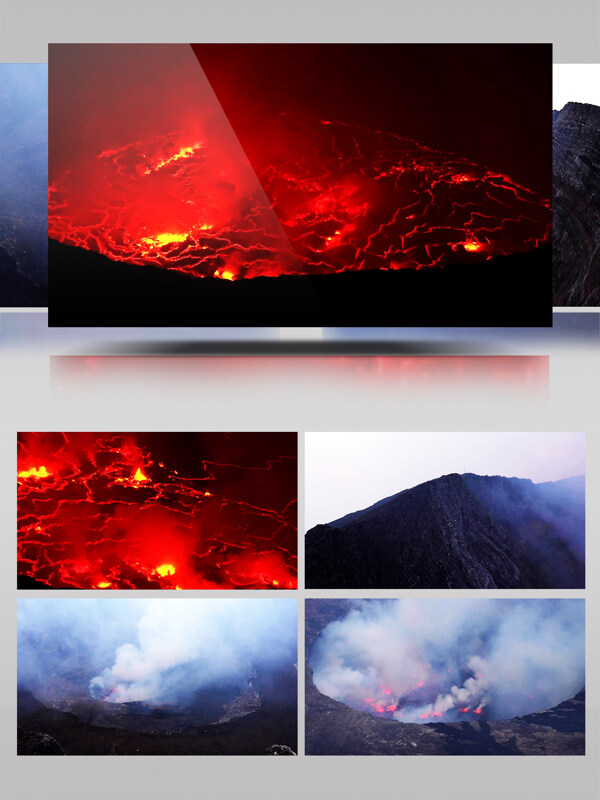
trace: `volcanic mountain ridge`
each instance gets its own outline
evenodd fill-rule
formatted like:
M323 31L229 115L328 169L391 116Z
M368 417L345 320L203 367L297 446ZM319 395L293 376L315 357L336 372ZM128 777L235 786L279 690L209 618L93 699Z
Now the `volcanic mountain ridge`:
M538 484L526 479L468 474L449 474L383 499L366 509L347 515L330 523L317 525L306 533L306 586L311 588L582 588L584 584L584 477Z

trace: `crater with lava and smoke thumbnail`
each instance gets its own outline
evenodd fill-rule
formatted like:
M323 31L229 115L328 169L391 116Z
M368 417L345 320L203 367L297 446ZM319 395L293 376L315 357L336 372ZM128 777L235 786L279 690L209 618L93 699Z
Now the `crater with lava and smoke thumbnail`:
M547 755L584 754L585 735L585 625L583 600L465 600L456 598L450 601L429 599L377 600L307 600L306 609L307 682L306 687L306 748L308 754L495 755Z
M20 588L132 589L297 589L297 454L296 433L19 433L17 478L18 534L18 572Z

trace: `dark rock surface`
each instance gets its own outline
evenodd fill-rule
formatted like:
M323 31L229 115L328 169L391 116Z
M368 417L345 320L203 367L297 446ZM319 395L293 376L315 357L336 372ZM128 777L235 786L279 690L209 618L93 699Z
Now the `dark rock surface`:
M49 239L50 286L49 321L50 326L281 326L423 325L446 326L548 326L552 325L551 246L543 245L529 252L497 257L481 262L476 253L469 263L453 265L443 269L350 271L329 275L290 275L229 281L210 278L196 278L174 271L151 266L140 266L113 261L100 254L77 247L71 247Z
M0 247L0 307L46 307L48 302L47 289L22 272L16 262L4 248Z
M47 734L38 732L25 731L18 727L18 755L64 755L64 751L58 742L52 737Z
M24 589L50 590L53 588L48 584L25 575L17 575L17 589L23 590ZM69 587L65 587L65 590L77 590Z
M18 719L19 725L18 754L52 754L85 755L269 755L274 741L297 752L297 717L295 705L271 699L263 700L261 708L224 722L184 727L176 726L176 730L155 724L159 717L148 721L143 731L123 728L123 709L106 712L115 714L112 725L108 724L109 720L96 718L91 722L86 721L86 716L80 704L74 703L72 711L64 711L49 707L38 701L28 691L18 690ZM164 712L163 721L168 721L168 713ZM111 704L125 706L142 704Z
M271 746L267 748L267 752L272 755L280 755L293 756L297 755L292 749L285 745L276 744Z
M306 534L306 586L311 588L582 588L584 584L584 478L541 484L516 478L452 474L438 478L384 499L368 508L327 524L316 526Z
M232 701L224 706L224 713L218 721L220 723L244 716L258 710L262 704L260 689L260 679L257 671L250 667L244 684L240 689L240 691Z
M585 691L551 709L507 720L474 722L413 724L375 717L366 712L357 711L320 693L313 683L311 668L306 666L306 696L305 741L307 755L585 755ZM328 623L344 616L350 606L348 601L308 599L306 603L306 657L308 661L312 644Z
M554 212L553 235L553 302L555 306L600 306L600 106L570 102L553 118L553 204Z

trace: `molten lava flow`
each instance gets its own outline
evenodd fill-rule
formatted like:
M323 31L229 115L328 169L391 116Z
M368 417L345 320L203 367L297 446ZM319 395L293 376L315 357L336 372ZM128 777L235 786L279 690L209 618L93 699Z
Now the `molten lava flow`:
M220 278L226 280L230 280L230 281L235 279L234 273L232 271L223 269L217 269L214 274L214 278Z
M176 571L174 565L170 564L162 564L156 568L156 572L159 576L164 577L174 575Z
M183 242L188 238L189 234L186 233L182 234L177 234L163 233L155 236L154 238L150 237L143 237L142 242L154 247L161 247L176 242Z
M306 274L369 269L419 269L444 266L529 250L549 240L551 219L549 202L504 176L453 154L435 151L390 132L372 130L339 122L321 120L316 131L291 133L282 122L281 139L296 135L300 140L313 143L314 151L303 149L302 158L293 163L277 158L277 145L271 142L272 161L261 176L294 249L301 256Z
M118 589L211 589L234 588L261 589L297 589L296 469L295 436L290 434L58 434L31 433L18 436L18 540L19 572L53 588Z
M181 147L177 153L160 160L154 165L149 166L144 170L144 174L147 175L162 169L162 168L182 159L186 159L192 157L201 149L202 144L198 142L192 145Z
M49 477L50 474L44 465L38 468L34 467L24 470L18 472L17 475L19 479L36 478L34 479Z
M354 270L439 268L527 251L550 239L551 214L549 202L511 179L456 155L433 150L397 134L339 122L314 119L309 123L281 118L268 142L256 176L242 152L207 134L201 144L183 130L102 150L90 163L54 175L49 192L49 235L61 242L99 252L114 260L175 270L197 277L212 277L228 280L295 273L324 274Z
M98 252L114 260L175 270L196 277L238 278L292 271L297 260L256 176L232 134L215 136L210 142L189 144L190 134L177 130L146 140L131 142L103 150L89 163L54 176L49 189L49 236L62 242ZM210 115L223 113L211 106Z

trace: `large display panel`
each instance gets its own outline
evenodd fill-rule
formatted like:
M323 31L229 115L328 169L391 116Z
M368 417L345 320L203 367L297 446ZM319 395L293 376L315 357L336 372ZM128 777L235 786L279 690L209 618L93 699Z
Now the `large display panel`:
M49 50L49 152L50 324L55 325L551 325L551 46L542 44L470 45L371 44L51 44Z

